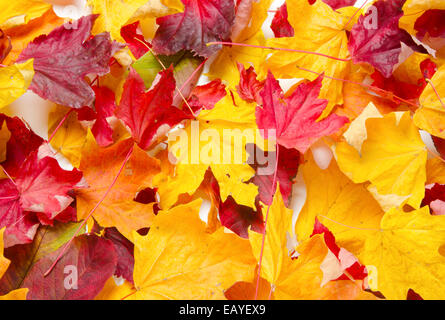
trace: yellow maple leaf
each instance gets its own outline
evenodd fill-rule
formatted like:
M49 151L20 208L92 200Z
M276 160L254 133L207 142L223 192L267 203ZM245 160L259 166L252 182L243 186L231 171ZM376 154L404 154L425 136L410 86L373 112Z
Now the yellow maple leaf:
M308 155L306 161L301 168L307 191L306 201L298 217L296 224L296 229L297 239L301 241L308 238L313 233L314 223L316 218L335 234L337 245L345 248L355 255L359 254L363 248L366 238L366 233L363 232L363 228L378 228L384 212L378 203L372 196L366 188L366 184L355 184L339 170L337 163L333 159L327 169L323 170L319 168L311 155Z
M416 112L414 116L414 121L417 126L433 135L437 136L441 138L445 138L445 109L444 105L445 101L445 65L442 65L434 75L431 80L434 86L434 88L429 84L426 86L419 99L421 106ZM435 89L437 93L436 95Z
M135 145L129 160L105 199L92 215L102 227L115 227L126 237L131 240L132 231L149 226L154 215L153 210L153 204L144 204L133 201L138 191L151 186L152 177L160 171L159 161L152 158ZM77 209L78 219L85 219L90 211L101 199L115 178L123 163L126 156L133 144L131 139L121 141L108 148L102 148L97 145L90 131L87 136L87 141L83 149L79 168L82 172L89 188L77 190Z
M199 219L198 211L201 205L201 200L196 200L188 204L178 206L168 211L161 211L155 218L148 234L144 237L134 232L135 246L134 282L137 292L128 298L135 299L224 299L224 291L237 281L251 280L255 262L250 250L249 242L233 234L225 234L222 228L211 234L206 233L206 224Z
M352 146L345 142L341 142L336 145L335 151L340 169L356 183L372 182L368 188L385 210L406 203L418 209L424 195L424 186L426 179L426 168L427 151L418 131L411 120L409 112L401 113L390 113L381 118L369 118L366 122L367 139L363 142L360 153Z
M345 60L349 55L347 45L348 41L344 26L349 18L334 10L328 5L322 1L317 1L311 6L308 1L294 2L288 4L288 19L295 32L295 37L273 38L267 40L266 46L291 49L304 50ZM294 52L264 50L260 76L264 78L269 69L278 78L305 78L313 81L318 75L299 68L305 68L317 73L337 78L344 79L350 62L336 60L318 55ZM328 105L320 117L321 120L330 114L334 106L343 103L343 82L325 77L320 93L320 98L328 99Z
M249 206L255 209L255 197L258 192L258 187L251 183L247 183L256 171L246 163L248 156L245 148L245 144L255 142L256 135L250 136L249 134L243 135L244 129L251 129L247 132L254 132L254 124L232 122L228 121L187 121L184 130L179 133L173 132L169 134L169 150L178 161L173 175L167 177L159 186L160 201L162 209L167 210L176 203L179 195L185 193L192 194L200 185L209 166L220 186L221 199L224 201L231 194L238 204ZM231 130L232 136L224 130ZM204 140L203 131L206 136Z
M424 299L438 299L443 298L445 291L443 280L445 276L445 216L431 216L427 206L415 211L407 212L394 208L387 212L382 219L380 229L369 234L363 251L359 259L366 265L374 266L377 272L375 276L377 289L388 299L406 299L408 290L412 289Z
M33 62L33 58L23 63L16 64L6 67L0 68L0 109L8 105L13 102L25 93L31 83L32 79L34 75Z

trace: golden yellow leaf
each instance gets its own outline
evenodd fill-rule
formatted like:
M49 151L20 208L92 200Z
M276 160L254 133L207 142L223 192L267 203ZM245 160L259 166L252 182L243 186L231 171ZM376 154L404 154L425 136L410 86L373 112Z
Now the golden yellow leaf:
M288 20L294 29L295 36L287 38L274 38L267 40L266 45L272 47L303 50L331 56L345 60L349 55L347 44L348 39L344 27L349 18L335 11L328 5L322 1L317 1L311 6L308 1L295 1L287 6L289 16ZM276 51L264 50L260 77L264 77L270 69L276 78L305 78L313 81L319 75L298 68L303 68L332 77L344 79L350 62L340 61L318 55L284 51ZM323 78L323 85L320 92L320 98L328 99L328 105L320 117L321 120L330 114L335 105L343 104L343 82L327 78Z
M169 137L169 150L178 161L173 174L168 176L159 183L160 204L162 209L167 210L176 203L179 195L184 193L193 194L202 182L206 171L210 167L220 186L221 198L223 202L231 194L237 203L255 208L255 197L258 192L258 187L251 183L247 183L254 174L254 169L245 163L248 157L245 147L246 143L253 143L255 139L255 133L251 137L248 133L254 132L254 124L239 123L227 121L208 121L199 121L187 122L183 131L170 132ZM232 130L233 137L223 130ZM250 129L244 137L243 133L244 129ZM206 140L202 133L206 132Z
M387 212L382 219L380 229L371 233L367 239L360 261L368 266L374 266L377 272L375 276L377 288L387 299L406 299L408 290L412 289L424 299L438 299L443 298L445 291L443 280L445 276L445 258L443 254L445 245L445 216L431 216L427 205L419 210L407 212L394 208Z
M222 228L211 234L206 233L206 224L199 219L200 199L185 205L180 205L169 211L161 211L155 218L148 234L144 237L134 232L135 252L134 281L137 292L128 298L135 299L224 299L224 291L237 281L251 281L255 262L250 250L249 242L233 234L225 234Z
M126 237L131 240L132 231L149 226L154 215L153 210L153 204L144 204L133 201L137 192L147 187L151 187L152 177L160 171L159 161L151 157L135 145L132 153L127 163L107 196L94 213L93 216L102 227L115 227ZM84 219L103 196L115 178L124 161L126 156L133 144L131 139L119 142L108 148L102 148L97 145L90 131L87 136L87 141L83 149L79 168L82 172L89 188L77 190L77 209L78 219Z
M381 118L371 118L366 121L367 138L363 143L360 153L352 146L345 142L341 142L337 144L335 151L340 169L356 183L372 182L368 188L373 194L385 210L406 202L414 208L419 208L424 195L424 187L426 179L426 165L427 153L426 148L420 137L418 130L413 124L408 112L404 112L398 119L396 113L390 113Z
M20 64L15 64L11 66L0 68L0 109L8 105L13 102L25 93L31 82L34 75L33 63L33 59L32 59Z

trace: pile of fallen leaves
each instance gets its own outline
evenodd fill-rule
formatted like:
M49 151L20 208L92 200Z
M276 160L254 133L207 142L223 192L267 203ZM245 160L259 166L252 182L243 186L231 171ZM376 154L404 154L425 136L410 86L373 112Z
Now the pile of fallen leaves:
M369 0L355 6L355 0L288 0L271 7L273 0L88 0L79 19L62 18L54 13L71 0L0 0L0 230L0 299L445 299L445 28L445 0ZM16 112L17 98L34 115L46 111L20 97L25 94L51 101L47 135L38 135ZM255 136L246 135L240 140L226 140L227 130L261 133ZM178 147L178 132L189 142ZM186 152L185 159L175 151Z

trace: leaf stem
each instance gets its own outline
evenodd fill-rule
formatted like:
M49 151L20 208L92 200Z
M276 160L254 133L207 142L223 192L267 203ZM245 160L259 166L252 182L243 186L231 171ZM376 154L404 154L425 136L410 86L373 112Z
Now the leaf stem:
M262 238L261 250L260 253L258 267L258 271L256 284L255 295L255 300L257 300L258 296L260 280L261 271L263 255L266 235L267 231L267 224L270 208L272 204L276 189L275 186L276 182L278 165L279 157L279 146L280 145L276 144L276 158L275 169L272 184L272 191L270 204L268 206L265 218L264 225L264 232Z
M115 184L122 171L129 160L134 148L134 143L130 148L126 156L124 161L121 166L118 172L110 185L100 200L95 206L89 213L68 242L66 243L54 262L46 272L45 271L44 277L46 277L53 269L57 263L61 258L65 252L79 232L84 226L95 211L104 200Z
M208 41L207 46L214 45L227 45L247 47L257 48L264 49L275 50L293 52L309 54L320 56L331 59L339 61L343 61L346 62L351 61L351 58L345 59L331 56L320 53L302 50L295 49L281 48L277 47L263 46L247 44L243 43L225 42L209 42Z
M419 105L402 98L395 95L391 92L374 86L361 83L350 80L344 79L328 76L322 73L320 73L301 67L297 66L297 68L308 72L316 74L320 76L334 80L340 81L357 85L367 88L380 93L384 93L389 94L396 99L400 100L400 101L412 106L419 108L420 107ZM386 97L381 97L384 98Z

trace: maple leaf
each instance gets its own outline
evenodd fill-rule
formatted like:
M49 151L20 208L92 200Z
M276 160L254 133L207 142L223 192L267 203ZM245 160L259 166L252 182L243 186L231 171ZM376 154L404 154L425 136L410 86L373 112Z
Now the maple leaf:
M294 37L276 38L270 38L265 42L265 47L281 48L293 50L302 50L307 52L296 52L277 50L263 50L260 64L257 68L260 78L265 78L270 70L276 77L281 79L300 78L312 80L316 79L318 75L324 73L323 84L320 91L320 98L328 100L328 104L321 117L323 118L329 115L337 104L343 104L343 81L334 80L345 78L349 63L348 40L345 28L348 19L342 13L334 11L331 7L322 1L316 1L312 6L306 1L294 1L288 7L288 20L294 31Z
M274 16L271 24L271 28L276 38L287 37L293 37L294 35L294 30L288 21L287 4L285 3L279 7L276 12Z
M159 27L153 40L153 47L156 52L162 54L170 55L184 49L190 50L203 57L208 57L217 51L221 46L214 46L208 47L206 44L213 41L221 41L229 38L232 25L235 18L234 1L214 0L181 0L184 4L185 8L183 13L178 13L164 17L158 18L156 21Z
M134 282L137 291L128 298L135 299L224 299L224 290L237 281L250 280L254 266L254 260L251 254L248 241L240 238L233 234L225 234L221 228L212 234L207 234L205 223L200 220L198 214L201 200L196 200L186 205L181 205L172 209L168 212L162 211L157 215L150 230L146 236L141 236L134 232L135 251Z
M442 253L442 249L445 242L444 234L445 216L436 216L430 215L428 207L424 207L415 211L405 212L400 209L394 208L387 212L381 222L380 228L374 231L367 231L368 235L364 249L359 258L364 264L376 266L378 273L378 290L388 299L405 299L410 288L426 299L435 299L443 296L445 288L441 280L444 273L443 262L445 258ZM417 261L413 269L412 261Z
M394 67L399 61L399 56L402 51L402 47L401 42L415 50L420 50L407 32L398 27L398 22L403 13L401 9L406 0L379 0L373 6L377 9L367 12L371 14L377 13L376 20L372 23L378 23L375 27L369 25L370 16L361 16L356 24L352 28L348 46L350 52L354 62L368 62L383 74L384 77L388 78L392 75Z
M85 189L76 190L78 218L83 219L87 217L90 211L101 199L104 193L113 182L130 148L134 148L122 174L117 179L113 187L101 204L94 212L93 217L102 227L115 227L126 237L131 240L131 231L140 229L149 226L154 215L153 210L153 203L148 205L133 201L138 191L151 186L152 177L159 172L159 162L148 155L133 143L132 139L126 139L106 148L99 147L90 133L87 136L87 141L82 151L80 168L89 187Z
M159 135L168 131L171 127L192 116L173 106L173 93L175 89L175 80L173 76L172 68L160 72L160 79L150 91L145 92L145 86L143 81L136 71L131 70L126 82L120 103L115 112L116 116L124 121L130 129L135 142L143 149L148 149L155 138Z
M304 154L311 144L321 137L334 133L349 120L345 117L341 117L333 114L322 120L317 122L318 119L327 105L327 101L323 99L318 99L321 86L322 78L320 77L313 81L300 84L294 92L289 97L285 98L277 80L274 77L269 71L262 93L263 107L257 107L256 114L258 127L265 130L264 135L265 140L268 136L267 129L276 129L276 137L277 143L287 148L294 148Z
M41 35L28 45L22 52L16 62L20 62L34 58L34 65L35 75L29 88L43 98L57 103L75 108L91 105L94 100L94 92L84 79L87 74L96 74L103 75L109 72L109 59L121 46L111 42L108 33L100 34L90 39L90 32L97 15L89 15L74 22L70 22L55 29L47 35Z
M20 168L14 182L7 179L0 180L1 198L0 205L2 213L0 225L7 227L8 235L16 239L7 241L15 243L22 243L31 241L34 235L38 222L45 224L51 224L58 214L67 208L74 199L69 196L68 192L74 189L84 187L84 183L82 179L82 173L76 169L69 171L63 170L59 165L56 159L49 156L39 156L39 151L33 151L23 163ZM37 222L26 212L34 212L39 220Z
M369 189L385 210L406 202L415 208L419 207L424 195L424 185L426 178L425 167L427 152L424 144L420 137L418 130L414 125L408 112L404 112L398 119L395 113L390 113L381 118L369 118L366 122L367 139L363 142L360 152L346 142L338 143L335 150L339 167L342 171L356 183L371 182Z

